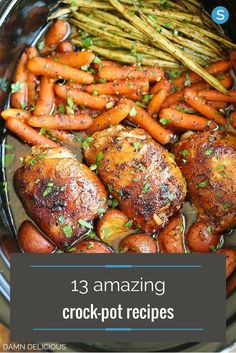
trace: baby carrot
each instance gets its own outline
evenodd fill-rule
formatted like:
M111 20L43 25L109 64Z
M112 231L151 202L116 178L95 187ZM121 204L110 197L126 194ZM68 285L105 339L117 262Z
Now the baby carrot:
M229 95L225 95L220 92L216 90L204 90L199 92L199 97L201 97L208 101L215 101L230 102L235 103L236 101L236 90L229 91L228 94Z
M231 51L230 54L230 62L231 66L234 71L235 75L236 73L236 51Z
M147 93L149 89L149 82L146 80L141 79L138 79L134 80L120 80L98 84L93 84L86 87L85 90L89 93L94 94L95 91L99 94L111 94L122 95L126 95L134 93Z
M169 82L170 86L171 85L170 81L167 81L167 79L163 79L165 78L162 79L153 86L150 91L153 94L158 93L160 89L162 89L167 83L165 82Z
M162 108L166 108L172 105L182 101L184 100L184 89L179 91L178 91L171 94L166 98L161 107Z
M27 66L29 71L36 74L50 77L58 79L58 78L62 78L66 80L71 80L75 82L86 84L90 84L92 83L94 79L92 74L58 63L46 58L45 58L38 57L34 58L29 61Z
M87 92L79 91L76 89L71 88L65 85L56 85L55 88L55 93L60 97L66 99L71 98L74 102L75 103L79 105L84 105L84 106L100 110L104 110L106 107L107 101L106 99L102 97L89 94Z
M121 99L119 103L114 107L95 118L92 125L86 132L88 135L92 135L94 132L103 130L104 129L109 127L110 126L119 124L119 123L127 117L131 109L131 102L133 102L126 99Z
M69 24L65 21L62 19L58 19L52 24L45 36L44 42L45 46L44 47L41 51L43 53L54 50L57 46L66 36L69 32Z
M73 52L74 50L73 45L68 41L64 41L62 42L58 45L57 49L59 53L64 53Z
M160 120L161 124L163 122L166 126L168 123L168 126L180 128L185 130L189 130L204 131L205 129L208 125L208 120L200 116L192 114L187 114L173 109L167 108L161 111L159 115Z
M40 145L52 147L58 147L58 145L54 142L48 138L44 136L39 134L36 130L31 127L30 127L23 122L18 119L14 118L8 118L6 122L6 127L14 133L19 137L25 142L29 143L31 145Z
M27 61L27 56L24 52L21 56L17 65L14 78L13 83L11 86L12 90L11 101L11 106L14 108L19 108L19 109L27 105L28 101L27 85L26 80L27 82L27 71L26 67Z
M156 67L148 67L142 66L138 67L134 66L112 67L107 66L109 67L104 67L99 70L98 76L100 79L104 79L108 81L119 80L130 79L128 80L141 79L145 79L149 81L160 81L160 79L164 77L164 73L163 72L160 68Z
M28 124L33 127L43 128L50 129L73 130L84 130L88 128L92 125L92 119L89 115L85 114L73 115L67 115L59 114L54 116L48 115L33 116L28 118L27 121Z
M209 104L215 108L216 109L223 109L227 108L228 104L228 102L216 101L208 101L208 105Z
M170 92L171 88L171 85L169 81L164 79L163 79L162 88L155 94L154 95L149 102L148 107L147 109L149 114L152 115L156 114L159 112L162 105L166 98Z
M54 80L46 76L45 76L41 78L39 96L35 108L33 112L33 115L45 115L50 114L53 108L54 104L54 97L55 99L54 89L55 83L54 85Z
M29 72L27 72L27 79L28 97L28 105L32 106L33 105L34 105L37 98L37 75L33 73ZM26 50L27 58L28 61L34 57L38 56L38 52L36 48L35 47L31 47Z
M221 125L225 125L226 121L225 117L211 106L212 105L207 104L203 98L199 97L198 93L193 90L189 88L185 90L185 92L184 97L186 102L190 105L196 110L209 119L214 120L217 124Z
M175 79L174 79L173 83L176 88L180 89L189 84L200 81L201 77L197 74L196 73L191 71L192 72L187 71L179 77ZM225 60L224 60L212 64L205 68L207 72L213 75L215 75L229 71L230 67L230 65L229 61Z
M93 67L98 71L104 67L122 67L122 65L121 65L117 62L106 60L100 60L99 62L93 63Z
M30 113L26 111L21 109L9 108L10 109L6 109L1 112L1 115L4 120L11 118L20 119L18 120L25 121L30 115Z
M174 136L172 132L171 131L164 128L155 120L143 109L134 103L132 101L132 108L130 111L128 118L129 120L145 130L151 135L154 139L162 144L166 144L172 141Z
M228 73L224 74L221 74L217 76L218 80L222 83L225 88L229 90L230 89L232 88L234 82L232 76Z
M229 120L231 125L236 129L236 111L232 111L229 116Z
M91 64L95 57L95 56L96 55L89 51L83 51L79 52L58 53L54 55L49 58L51 59L58 63L72 67L76 68L80 68L84 66L86 72L88 66Z
M185 88L181 90L180 90L169 95L163 103L161 108L165 108L169 107L174 104L175 104L185 100L184 99ZM196 91L210 88L210 86L207 82L203 81L201 81L191 85L191 88L195 90Z

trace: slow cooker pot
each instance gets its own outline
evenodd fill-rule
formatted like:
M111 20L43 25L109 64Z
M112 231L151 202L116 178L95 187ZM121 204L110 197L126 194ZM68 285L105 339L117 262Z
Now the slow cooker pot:
M10 84L14 71L16 62L23 50L37 40L47 24L47 18L50 12L59 6L58 1L51 0L14 0L10 1L6 0L1 0L0 5L0 109L6 104ZM174 343L163 342L141 343L115 343L111 344L101 343L87 343L67 344L67 351L161 351L172 352L176 351L195 352L206 352L221 351L225 349L229 352L236 341L236 292L233 292L227 300L226 315L227 313L227 335L226 342L222 343ZM0 171L1 187L0 210L0 233L1 237L0 256L0 268L2 271L0 274L0 322L9 326L10 306L9 302L10 300L9 272L10 264L7 254L9 247L14 248L14 251L20 251L17 244L15 226L11 211L8 192L5 181L4 156L4 151L3 147L5 136L5 130L4 125L1 120L0 133L0 141L1 167ZM227 7L230 12L230 19L223 27L236 43L236 1L227 0L229 1L203 1L205 7L210 11L216 6L222 5Z

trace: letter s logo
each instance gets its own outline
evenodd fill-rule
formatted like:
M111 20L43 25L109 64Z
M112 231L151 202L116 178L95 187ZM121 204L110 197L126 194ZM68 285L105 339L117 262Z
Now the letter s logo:
M224 20L225 19L225 15L223 10L218 10L217 13L217 20L220 21Z
M229 12L227 8L223 6L218 6L213 9L211 16L214 22L220 25L226 23L228 21L229 17Z

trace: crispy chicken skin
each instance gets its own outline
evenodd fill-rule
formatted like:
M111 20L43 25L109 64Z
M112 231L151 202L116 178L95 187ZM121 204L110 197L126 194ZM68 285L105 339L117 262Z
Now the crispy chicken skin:
M171 154L152 139L144 130L136 128L125 128L118 124L117 126L95 133L88 149L84 150L85 158L89 165L97 164L98 174L109 190L119 203L119 208L133 221L135 226L139 227L145 232L150 234L155 232L164 227L167 222L169 217L179 210L186 196L186 188L185 181ZM101 160L97 163L98 160L97 155Z
M230 227L236 226L236 186L235 182L236 178L236 134L217 131L215 132L204 132L193 134L186 138L184 138L175 146L174 151L176 157L176 161L180 167L186 179L188 185L188 189L193 202L199 213L199 218L205 221L212 222L218 231L222 231Z
M28 214L43 231L54 241L56 245L62 248L72 243L76 238L80 236L88 230L78 222L82 220L88 221L92 220L98 216L99 207L106 209L106 203L107 193L104 186L93 172L86 166L77 161L77 160L70 151L63 147L53 148L33 147L31 153L25 157L23 166L17 170L14 176L15 186Z

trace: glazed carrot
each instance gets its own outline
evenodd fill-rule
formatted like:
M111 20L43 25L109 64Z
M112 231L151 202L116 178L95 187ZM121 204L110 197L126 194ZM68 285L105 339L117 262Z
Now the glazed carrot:
M207 89L210 89L211 87L208 83L202 80L202 81L197 82L191 85L190 88L195 90L196 91Z
M171 85L169 81L163 79L162 88L155 94L154 95L149 102L148 107L147 109L149 114L152 115L156 114L159 112L162 105L171 90Z
M139 79L145 79L149 81L158 81L165 76L163 72L160 68L156 67L148 67L142 66L138 67L132 66L115 67L111 67L107 66L109 67L104 67L99 70L98 76L100 79L104 79L108 81L118 80L122 80L126 79L130 80Z
M236 74L236 51L231 51L230 54L230 60L231 66L235 74Z
M229 116L229 120L231 125L235 128L236 128L236 111L232 111Z
M182 128L180 129L189 130L204 131L205 129L208 125L208 120L200 116L192 114L187 114L173 109L167 108L161 111L159 115L160 120L161 124L162 122L166 125L173 127Z
M118 80L113 82L109 82L98 84L93 84L86 87L85 90L89 93L94 94L92 93L97 92L99 94L108 94L125 95L135 93L147 93L149 89L149 82L146 80L140 79L136 79L138 80L127 81L129 80Z
M58 147L58 145L54 142L48 138L44 136L39 134L36 130L30 127L23 122L17 119L13 118L9 118L6 122L6 127L14 133L19 137L25 142L29 143L31 145L42 145L52 147Z
M53 138L62 142L76 143L74 144L78 145L78 143L75 138L75 135L72 133L68 131L55 129L46 129L47 133Z
M170 106L169 108L172 109L185 113L191 114L195 114L196 112L196 110L195 110L189 105L185 102L179 102L177 103L176 103Z
M73 45L68 41L64 41L62 42L58 45L57 49L59 53L64 53L73 52L74 50Z
M129 93L131 94L123 95L124 97L132 100L137 101L142 99L142 94L134 93Z
M152 94L155 94L159 92L159 90L163 88L165 83L166 80L167 82L167 80L163 78L153 86L150 91ZM170 82L169 80L168 82Z
M131 109L132 104L131 103L132 101L125 99L121 99L119 103L114 107L95 118L92 125L86 132L88 135L92 135L94 132L103 130L104 129L109 127L110 126L119 124L119 123L127 117Z
M72 98L72 99L76 104L100 110L104 110L106 107L107 101L106 99L99 96L92 95L87 93L88 92L79 91L76 89L71 88L65 85L56 85L55 88L55 93L60 97L65 99Z
M28 105L34 105L37 98L37 75L33 73L29 72L27 72L27 79L28 97ZM35 47L31 47L26 50L27 58L28 61L33 58L37 56L38 56L38 52L36 48Z
M216 109L223 109L227 108L227 107L229 103L228 102L216 101L208 101L208 105L209 104L215 108Z
M45 76L41 78L39 96L35 108L33 112L33 115L45 115L50 114L53 108L54 104L54 100L55 96L54 91L54 87L55 85L54 80L46 76Z
M27 121L28 124L33 127L43 128L50 129L73 130L84 130L88 128L92 125L92 119L88 114L70 115L59 114L54 116L48 115L33 116L28 118Z
M101 61L97 63L93 63L93 67L98 71L104 67L122 67L122 65L121 65L117 62L106 60L99 60Z
M12 86L11 85L12 89L13 92L11 96L11 106L14 108L19 108L19 109L27 105L28 101L27 84L26 85L27 77L27 71L26 67L27 61L27 57L26 53L23 53L20 58L18 64L16 68L15 74Z
M217 124L221 125L225 125L226 121L225 117L220 113L214 109L211 105L207 104L203 98L199 97L197 93L193 90L189 88L185 90L185 92L184 97L186 102L190 105L196 110L209 119L214 120Z
M236 101L236 90L229 91L228 94L229 95L225 95L216 90L204 90L199 92L199 97L201 97L208 101L215 101L230 102L235 103Z
M37 57L32 59L28 62L27 69L33 73L54 78L59 79L57 78L62 78L67 80L71 80L75 82L86 84L88 84L92 83L94 79L92 74L58 63L46 58Z
M145 130L151 135L154 139L162 144L166 144L172 141L174 136L172 132L171 131L164 128L155 120L143 109L134 103L132 101L132 108L128 117L129 120Z
M96 55L89 51L83 51L79 52L72 52L62 53L58 53L53 56L49 57L51 59L58 63L72 67L76 68L80 68L84 66L85 66L85 69L91 64L95 57L95 56Z
M24 121L26 119L30 116L30 113L24 110L20 109L8 108L10 109L6 109L1 112L1 115L4 120L11 118L20 119L18 120Z
M227 74L222 74L217 76L218 79L223 85L227 90L231 89L234 83L234 81L232 77L229 73L225 73Z
M166 108L172 105L182 101L184 100L184 89L179 91L178 91L171 94L166 98L161 107L162 108Z
M45 36L44 43L45 45L41 52L44 53L51 50L51 51L55 49L60 42L64 39L69 32L69 24L65 21L61 19L58 19L52 24Z
M189 84L200 81L201 79L201 77L197 74L196 73L191 71L192 72L186 71L188 72L181 75L181 76L175 79L174 79L173 83L175 87L179 89L183 88L186 84L187 83ZM212 64L209 66L205 68L207 72L213 75L218 75L216 74L223 73L229 71L230 67L230 65L229 61L224 60Z

